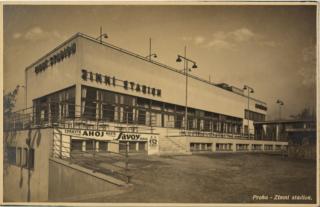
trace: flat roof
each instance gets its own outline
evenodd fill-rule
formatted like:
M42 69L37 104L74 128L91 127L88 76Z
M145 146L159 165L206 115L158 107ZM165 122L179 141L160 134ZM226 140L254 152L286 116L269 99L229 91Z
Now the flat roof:
M302 123L309 123L316 122L316 120L309 120L311 119L305 120L302 119L298 120L274 120L259 122L255 122L253 123L258 125L261 124L287 124Z
M159 66L166 69L185 75L182 71L172 67L164 64L145 57L136 53L127 50L116 46L112 44L101 41L87 35L78 32L62 43L47 53L25 68L25 72L29 69L44 58L55 52L64 45L78 37L82 37L86 39L111 48L119 51L132 56L148 62ZM228 90L225 89L220 87L216 84L194 75L188 73L188 77L192 78L210 85L225 91L230 92L234 94L248 98L245 94L236 93L236 92ZM248 97L250 99L260 103L266 105L266 103L262 101L252 97Z

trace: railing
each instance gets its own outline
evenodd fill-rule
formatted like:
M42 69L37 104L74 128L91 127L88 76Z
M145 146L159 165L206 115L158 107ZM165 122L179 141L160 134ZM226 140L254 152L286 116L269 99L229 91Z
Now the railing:
M240 133L225 133L210 131L189 130L188 130L180 130L179 132L179 136L187 136L204 137L222 138L245 139L254 139L254 135L252 134L250 134L250 137L248 134Z
M175 135L189 135L196 136L219 137L229 138L254 139L254 134L249 135L240 131L234 131L236 124L217 120L216 118L200 118L192 116L189 116L188 120L197 119L195 123L188 121L188 130L185 132L184 125L183 114L178 115L183 117L181 120L174 116L174 114L169 112L158 111L155 109L137 107L131 107L119 105L107 105L109 106L99 110L95 107L86 106L85 109L68 102L61 103L49 102L51 103L39 108L34 107L12 113L11 116L4 118L4 130L20 130L32 128L55 127L79 129L104 130L110 130L130 132L150 132L152 133L155 127L163 127L174 130L178 130ZM229 124L227 128L222 128L222 122L225 124ZM203 121L201 126L196 122L200 123L200 119L204 120Z
M96 144L97 140L85 137L64 135L63 134L54 132L53 146L51 152L51 157L65 160L72 164L76 164L85 168L93 170L94 173L97 172L112 176L121 180L123 180L127 183L129 183L131 177L129 167L129 149L128 143L121 143L113 141L109 141L107 142L118 146L120 150L120 146L124 146L125 151L114 152L106 150L104 151L96 148ZM80 141L92 141L93 145L91 150L83 149L73 149L72 144L74 138L83 139Z

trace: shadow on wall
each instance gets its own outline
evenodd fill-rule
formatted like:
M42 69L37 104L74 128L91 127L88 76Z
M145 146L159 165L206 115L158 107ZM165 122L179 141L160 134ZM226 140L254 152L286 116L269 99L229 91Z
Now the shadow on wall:
M31 180L33 171L32 171L30 163L33 162L34 157L30 157L30 149L35 149L39 147L41 143L42 137L40 128L34 129L29 128L27 133L24 131L16 131L18 130L6 131L4 133L4 138L3 142L5 155L4 156L3 174L4 178L9 175L10 171L10 165L14 165L19 167L20 176L18 181L19 187L22 192L25 183L27 186L27 201L31 201ZM16 156L21 156L16 158L14 161L14 157L9 158L8 147L12 147L16 149ZM17 147L25 148L28 150L25 152L20 151L19 155L17 152ZM24 169L28 170L27 171L27 177L25 177ZM27 153L23 155L26 156L22 161L22 153ZM23 137L23 134L27 134L27 137ZM8 161L11 160L11 162Z

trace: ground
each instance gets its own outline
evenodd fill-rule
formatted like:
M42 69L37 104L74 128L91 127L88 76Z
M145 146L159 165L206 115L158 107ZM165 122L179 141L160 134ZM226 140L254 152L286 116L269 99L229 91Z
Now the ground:
M301 203L316 203L316 162L309 160L299 160L277 155L237 153L229 153L227 154L209 154L178 156L167 156L163 157L140 155L131 156L129 162L130 172L132 176L131 185L121 189L117 195L106 196L92 199L88 199L84 202L121 202L166 203L250 203L254 202L267 203L299 203L299 201L292 200L292 195L302 196L306 196ZM309 195L312 200L307 200ZM263 200L257 200L258 196ZM277 198L281 198L281 200L274 200Z

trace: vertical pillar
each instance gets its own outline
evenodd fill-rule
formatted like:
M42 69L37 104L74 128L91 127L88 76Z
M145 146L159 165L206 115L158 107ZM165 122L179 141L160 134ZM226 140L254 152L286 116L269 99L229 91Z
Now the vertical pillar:
M97 152L99 152L99 141L96 141L96 146L95 147Z
M82 142L82 151L86 151L86 141L84 139Z
M81 105L81 84L76 84L75 93L75 117L81 117L81 110L82 112Z
M278 140L279 142L279 135L280 131L279 128L279 124L276 124L276 137L275 137L277 142Z
M236 152L236 143L232 143L232 151L235 152Z

